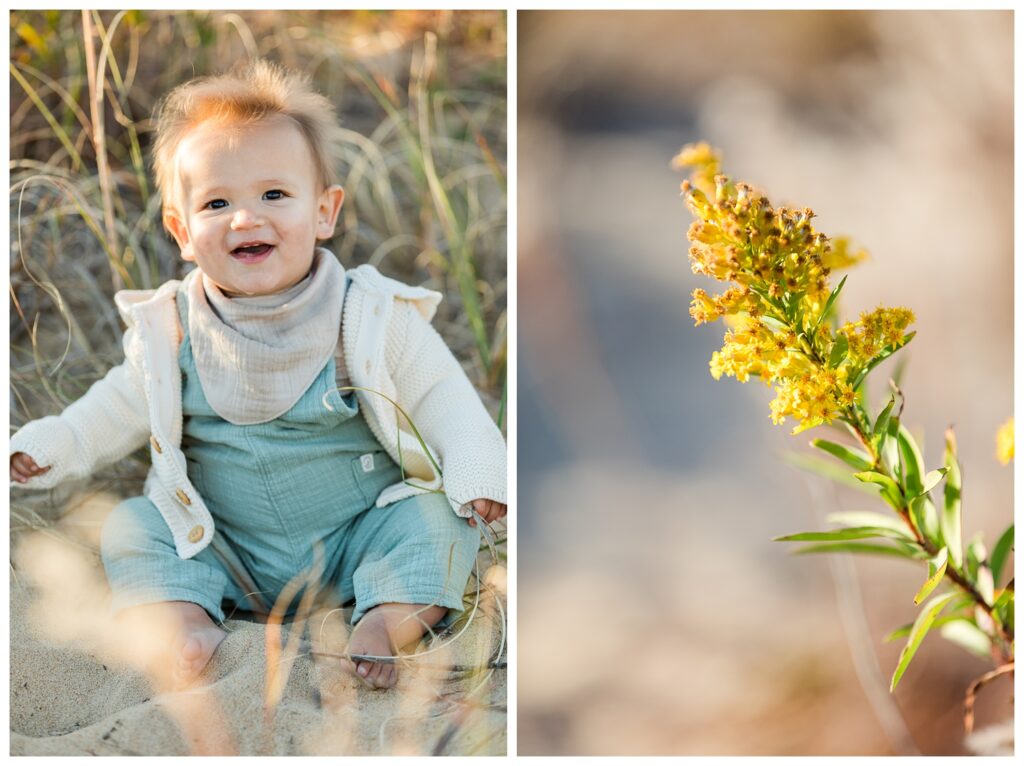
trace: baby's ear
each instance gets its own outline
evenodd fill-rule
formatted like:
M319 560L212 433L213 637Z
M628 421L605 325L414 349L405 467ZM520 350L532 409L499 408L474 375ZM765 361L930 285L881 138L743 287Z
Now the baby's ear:
M175 240L179 246L182 259L189 261L194 261L195 257L192 250L190 238L186 224L176 211L168 209L163 213L163 224L165 228Z
M318 217L316 235L316 239L327 239L333 236L337 218L343 203L345 194L343 188L337 185L333 185L326 188L320 195L318 207Z

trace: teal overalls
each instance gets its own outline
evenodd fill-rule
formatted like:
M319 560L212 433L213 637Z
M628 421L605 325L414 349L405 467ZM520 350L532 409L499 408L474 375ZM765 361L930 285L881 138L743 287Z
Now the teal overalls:
M269 423L236 426L220 418L208 403L198 377L188 335L187 296L179 290L177 301L185 334L179 350L184 418L182 444L189 476L215 519L216 534L246 569L265 604L273 604L287 583L313 566L315 544L323 545L321 587L335 604L354 603L353 624L371 607L382 603L435 604L452 609L446 622L462 609L462 598L479 546L479 532L455 514L444 494L418 494L379 509L373 505L380 491L402 479L401 470L379 444L359 410L354 393L343 395L337 390L333 357L292 409ZM118 505L104 523L101 550L115 611L147 603L181 600L200 604L218 623L224 620L223 600L256 612L256 600L250 599L211 545L189 560L178 556L167 524L149 499L137 496Z

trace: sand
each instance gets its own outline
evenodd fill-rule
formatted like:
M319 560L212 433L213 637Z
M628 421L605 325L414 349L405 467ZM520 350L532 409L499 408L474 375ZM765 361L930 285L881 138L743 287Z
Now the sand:
M491 671L460 672L457 668L478 668L495 659L503 633L504 586L501 568L490 571L477 615L460 635L439 637L435 651L402 668L398 685L388 691L369 688L342 669L338 660L301 651L292 663L278 660L268 684L266 625L244 619L228 619L229 632L194 690L162 693L159 679L134 668L149 646L131 643L112 629L103 602L109 596L94 545L97 516L108 503L68 516L57 526L12 536L10 680L11 755L176 755L201 754L293 755L449 754L503 755L506 750L506 673L503 653ZM306 649L340 653L346 629L338 612L328 616L314 614L303 628ZM285 645L297 626L284 624ZM275 704L273 682L285 681Z

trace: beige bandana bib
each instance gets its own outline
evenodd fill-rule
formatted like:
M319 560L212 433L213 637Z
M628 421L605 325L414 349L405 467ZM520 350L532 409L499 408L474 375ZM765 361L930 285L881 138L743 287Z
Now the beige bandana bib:
M322 248L317 248L311 272L303 281L281 293L268 296L228 298L199 268L187 275L184 281L189 303L188 328L199 378L207 400L220 417L235 425L247 425L267 422L287 412L301 397L334 354L338 344L345 283L344 269L333 254Z

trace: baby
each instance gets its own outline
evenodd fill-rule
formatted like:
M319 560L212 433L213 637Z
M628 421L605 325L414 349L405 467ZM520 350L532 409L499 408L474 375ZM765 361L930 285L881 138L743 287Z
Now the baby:
M152 461L143 494L115 507L103 527L101 551L116 613L172 619L178 628L169 643L179 684L198 677L225 636L223 602L260 612L294 581L318 565L322 583L337 604L354 603L348 652L352 670L373 687L391 687L397 680L395 665L383 660L458 613L480 542L473 511L487 523L506 515L505 443L461 367L430 323L441 295L397 282L364 265L348 271L316 241L332 237L345 192L334 181L329 138L335 122L332 107L304 78L261 61L241 73L193 80L171 91L159 110L153 163L163 202L163 223L195 270L154 290L119 292L114 299L125 323L124 360L63 413L29 423L11 437L10 480L29 488L48 488L126 456L148 442ZM425 450L394 403L406 412L427 446Z

